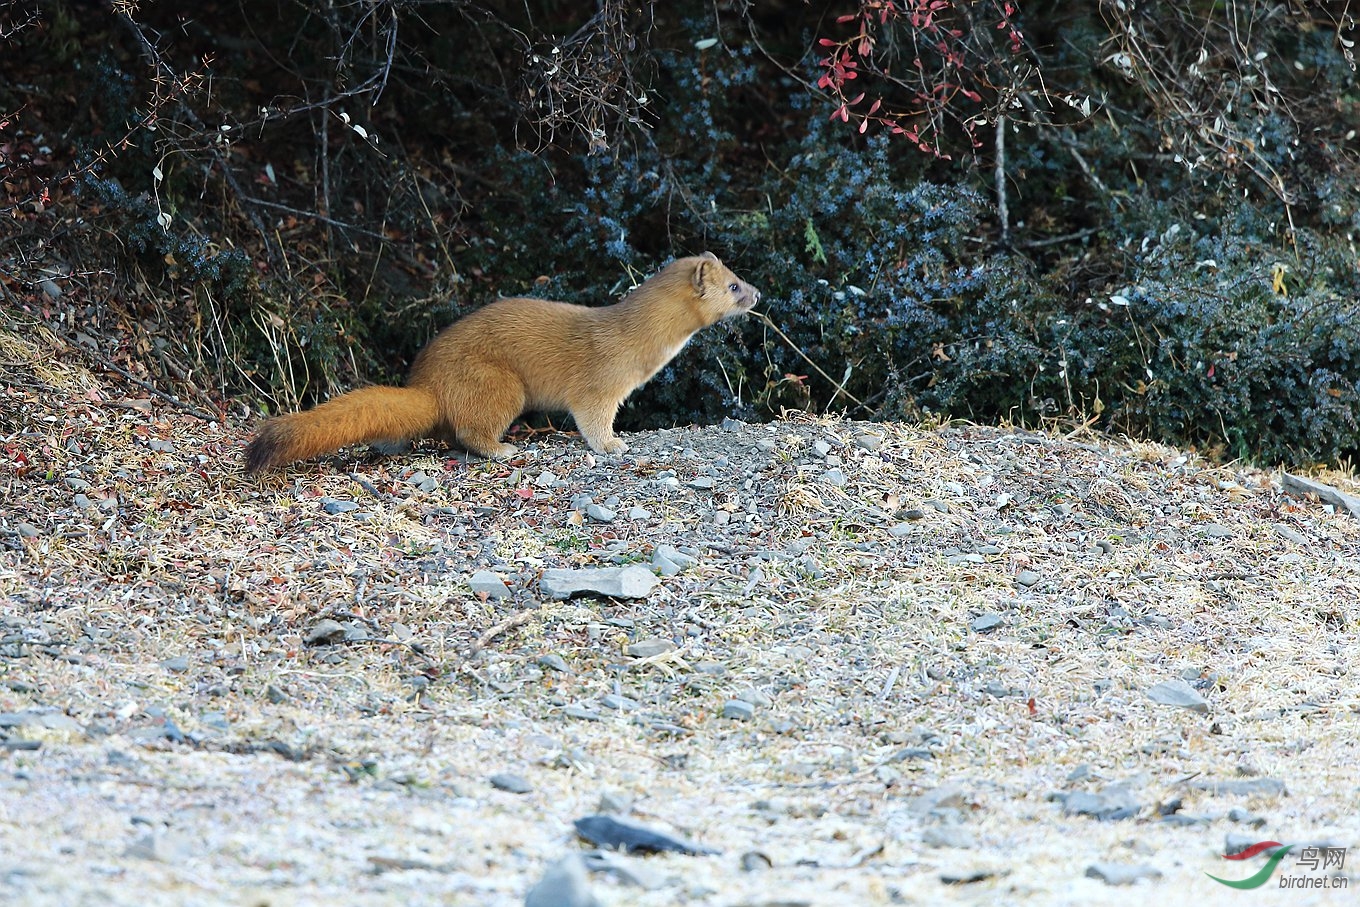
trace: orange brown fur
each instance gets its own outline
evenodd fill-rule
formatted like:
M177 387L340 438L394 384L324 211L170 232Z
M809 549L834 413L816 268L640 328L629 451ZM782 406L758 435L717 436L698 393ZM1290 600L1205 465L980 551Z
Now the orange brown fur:
M277 417L266 421L245 451L246 470L251 472L322 454L352 443L401 441L434 436L488 457L508 457L517 450L500 439L516 417L527 411L568 411L590 447L599 453L622 454L628 447L613 432L613 420L622 401L673 358L695 332L718 321L750 311L760 294L733 274L714 255L707 254L673 261L613 306L588 307L531 298L502 298L464 317L435 337L417 356L405 387L369 387L343 394L311 410Z

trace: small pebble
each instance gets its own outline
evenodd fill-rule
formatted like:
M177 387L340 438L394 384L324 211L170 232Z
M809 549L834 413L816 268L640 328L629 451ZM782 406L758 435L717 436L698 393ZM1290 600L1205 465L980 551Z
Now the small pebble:
M478 595L483 594L489 599L508 599L511 594L504 581L494 572L487 570L479 570L472 574L468 580L469 587L473 593Z
M585 515L596 522L605 523L612 523L617 517L616 511L607 507L592 503L585 506Z
M1022 570L1017 574L1016 579L1017 585L1027 588L1031 587L1039 583L1041 577L1035 572L1028 570Z
M534 662L539 665L561 673L572 673L571 669L563 657L556 653L547 653L537 657Z
M525 907L599 907L600 901L591 893L589 874L580 855L571 854L549 868L538 883L527 894L524 901Z
M346 637L346 627L333 619L323 619L314 625L307 633L304 638L304 644L312 646L325 645L341 641Z
M845 474L841 469L833 468L825 471L821 477L823 483L837 487L844 486L848 481Z
M988 633L1004 625L1004 620L999 614L989 613L980 616L972 621L971 626L973 631L979 633Z
M1162 877L1162 872L1156 868L1145 865L1134 865L1105 862L1099 862L1088 866L1085 872L1085 877L1098 879L1112 886L1124 886L1131 885L1142 879L1152 879Z
M1147 697L1160 704L1186 708L1206 714L1209 710L1209 704L1198 692L1183 680L1177 679L1156 684L1147 690Z
M634 643L625 647L625 654L634 658L647 658L656 656L677 649L676 645L669 640L658 638L651 638Z
M751 721L755 715L755 706L751 703L737 698L726 702L723 706L722 717L727 719L743 721Z
M533 788L530 782L522 776L514 773L498 773L489 778L490 784L497 789L516 794L525 794L531 792Z

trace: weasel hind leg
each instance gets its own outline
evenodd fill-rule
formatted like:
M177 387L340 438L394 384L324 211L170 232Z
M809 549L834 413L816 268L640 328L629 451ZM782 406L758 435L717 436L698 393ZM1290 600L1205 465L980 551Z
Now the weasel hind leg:
M501 440L512 423L523 411L526 401L524 388L516 375L506 372L496 372L478 376L482 380L468 381L465 390L459 396L459 405L451 415L451 428L444 433L458 445L472 452L493 459L509 458L518 452L518 448Z

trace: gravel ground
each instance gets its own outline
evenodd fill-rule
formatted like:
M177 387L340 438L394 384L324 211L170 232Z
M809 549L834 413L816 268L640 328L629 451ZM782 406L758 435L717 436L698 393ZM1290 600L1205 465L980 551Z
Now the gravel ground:
M1302 845L1352 849L1360 835L1360 704L1350 672L1360 653L1360 522L1281 491L1278 474L1214 465L1160 446L967 426L917 427L810 418L628 435L628 455L595 458L571 435L536 436L513 463L469 462L429 448L401 458L329 458L250 481L238 469L245 427L202 423L159 401L104 384L33 342L0 331L0 355L13 378L0 398L0 901L28 905L516 904L564 856L593 852L572 823L605 812L720 853L593 856L589 884L601 905L1137 904L1343 903L1355 895L1335 889L1279 890L1281 877L1355 885L1356 854L1330 870L1296 862ZM643 597L552 598L553 569L631 568ZM1240 892L1207 878L1245 879L1265 860L1225 861L1223 853L1262 839L1297 845L1261 891Z

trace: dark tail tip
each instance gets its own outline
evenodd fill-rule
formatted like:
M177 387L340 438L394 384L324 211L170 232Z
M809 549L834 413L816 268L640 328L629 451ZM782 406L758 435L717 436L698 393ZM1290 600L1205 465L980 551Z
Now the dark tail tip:
M270 426L264 425L246 448L244 454L244 467L247 474L255 474L275 464L279 451L279 440L276 432L272 431Z

